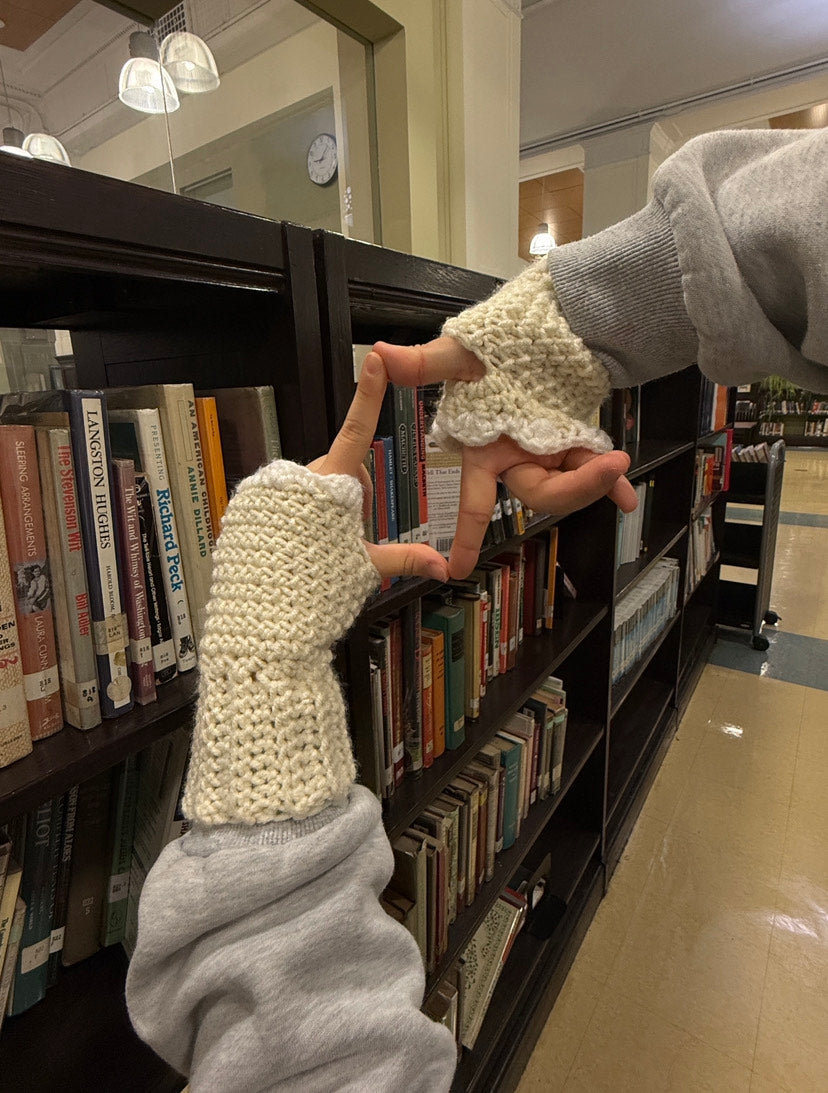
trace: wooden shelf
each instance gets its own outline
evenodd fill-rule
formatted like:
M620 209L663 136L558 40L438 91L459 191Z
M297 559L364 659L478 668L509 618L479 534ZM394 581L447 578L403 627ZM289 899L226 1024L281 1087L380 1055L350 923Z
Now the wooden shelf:
M42 1001L20 1016L6 1019L2 1032L2 1088L20 1093L42 1093L47 1090L65 1093L85 1093L96 1088L128 1093L179 1093L187 1081L166 1065L132 1030L124 998L127 959L120 945L104 949L83 962L66 969Z
M610 822L629 784L634 777L666 710L670 705L674 696L673 687L659 681L643 678L638 683L625 704L621 713L611 720L609 734L609 752L607 790L607 822Z
M635 561L623 564L616 570L616 602L639 580L645 576L654 566L676 546L687 533L687 526L683 525L677 531L673 525L655 529L651 535L652 549Z
M466 739L459 748L446 752L418 776L406 775L385 806L385 823L390 839L400 834L468 763L522 705L538 687L577 646L607 613L607 608L576 601L557 617L552 631L539 637L525 638L515 668L489 682L486 696L481 702L481 717L475 722L466 721Z
M623 677L612 686L611 697L611 714L613 718L641 676L681 617L681 609L674 616L648 649L640 661Z
M690 519L695 520L700 516L723 494L723 490L716 490L713 494L704 497L694 506Z
M60 795L72 786L114 766L131 753L138 751L189 721L193 714L197 688L197 671L192 671L159 688L157 701L147 706L138 706L119 718L108 720L86 732L67 726L53 736L35 743L32 753L0 771L0 823L31 809L46 799Z
M644 440L629 451L631 463L626 476L631 480L650 472L659 466L674 459L695 447L695 440L679 444L666 440Z
M592 753L603 738L603 728L585 724L573 724L572 740L568 726L561 791L553 797L535 803L522 823L520 835L514 845L497 856L494 877L480 888L472 905L465 910L450 927L448 948L437 969L427 978L426 997L430 995L453 963L466 947L488 912L567 795L568 791ZM582 846L585 839L592 842L592 851L596 848L599 841L598 833L591 833L573 844L566 836L569 826L564 825L560 845L556 830L555 845L558 856L566 859L558 863L562 879L567 876L576 863L568 860L568 848L573 845Z

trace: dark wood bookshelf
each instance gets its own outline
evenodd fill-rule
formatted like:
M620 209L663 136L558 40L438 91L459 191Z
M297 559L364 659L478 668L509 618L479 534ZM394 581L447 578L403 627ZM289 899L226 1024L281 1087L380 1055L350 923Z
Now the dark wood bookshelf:
M354 390L352 345L381 339L413 345L437 335L445 319L492 293L500 279L289 224L283 224L90 174L0 155L0 326L69 329L78 386L100 388L123 384L190 381L198 388L267 384L274 386L284 457L305 463L325 451L344 417ZM631 453L630 478L655 477L654 509L645 558L615 574L616 509L605 499L569 517L545 517L517 537L485 550L488 559L557 523L559 560L579 594L558 600L553 631L523 641L515 669L490 682L479 721L466 725L466 743L417 777L407 776L384 811L389 835L403 831L551 672L563 677L570 709L561 794L533 806L515 846L499 855L495 875L451 929L449 950L428 985L460 954L504 886L538 856L551 855L545 896L520 933L498 983L474 1052L463 1052L453 1089L502 1093L513 1090L597 907L646 794L709 649L718 573L717 563L626 680L611 688L612 615L616 595L642 577L659 558L674 551L685 576L693 480L702 377L689 368L641 388L641 440ZM137 1040L124 1008L125 957L114 947L66 971L40 1004L5 1024L0 1039L0 1085L22 1091L114 1089L128 1093L176 1093L185 1081ZM192 719L197 681L194 672L160 688L157 702L85 733L69 728L35 745L33 755L0 772L0 823L107 769ZM338 650L359 763L372 752L367 626L435 588L435 582L402 581L370 603ZM726 506L720 497L713 502L714 532Z
M437 969L427 978L426 998L431 994L452 964L462 952L495 902L566 797L570 788L603 737L603 728L585 723L568 726L561 791L550 798L535 803L522 823L520 835L513 846L501 852L496 858L494 877L480 888L472 905L465 910L450 927L448 948ZM597 846L600 837L596 833L587 837L593 841L592 850ZM564 871L573 864L566 860L559 866ZM556 829L554 846L558 846L559 833Z
M448 750L434 761L433 765L417 775L407 774L386 804L385 823L390 839L400 834L468 763L523 704L541 684L593 629L607 613L607 607L576 602L557 618L553 630L540 636L523 638L516 667L489 682L485 698L481 699L481 717L475 721L466 720L466 739L459 748Z

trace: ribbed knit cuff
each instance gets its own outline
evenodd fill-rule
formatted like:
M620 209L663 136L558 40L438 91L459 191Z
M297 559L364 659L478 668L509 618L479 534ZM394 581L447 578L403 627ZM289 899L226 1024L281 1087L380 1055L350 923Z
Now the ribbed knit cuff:
M676 247L667 214L657 201L652 201L645 209L600 233L550 251L548 262L559 304L571 328L602 361L610 373L613 387L635 386L690 365L697 359L698 338L686 311Z
M586 448L600 453L612 449L610 438L589 421L609 391L608 373L600 361L571 330L560 309L546 263L534 264L487 299L445 322L442 333L456 339L487 366L483 378L474 382L448 381L432 429L432 438L446 450L490 444L505 434L524 450L536 454L553 454L573 448Z
M379 577L362 544L362 488L357 480L345 475L321 476L294 464L276 460L240 484L226 511L215 554L206 628L200 651L200 685L191 759L183 805L186 816L205 825L254 824L307 819L345 798L356 775L342 696L332 667L330 645L344 635Z

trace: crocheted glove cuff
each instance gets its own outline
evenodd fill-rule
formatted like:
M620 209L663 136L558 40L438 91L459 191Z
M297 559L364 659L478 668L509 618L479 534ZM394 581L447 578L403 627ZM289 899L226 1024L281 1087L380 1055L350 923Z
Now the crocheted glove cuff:
M343 475L321 476L292 463L276 460L241 483L226 511L213 562L213 576L204 638L200 647L200 684L191 758L183 804L186 816L206 824L258 824L287 819L304 819L345 798L355 773L342 695L332 667L331 644L347 631L379 577L362 543L362 487L356 479Z
M546 262L531 266L488 299L447 320L442 331L476 354L486 367L484 378L475 382L448 381L431 433L445 450L486 445L506 434L525 450L537 454L552 454L575 447L601 452L611 450L612 442L600 429L587 422L611 389L607 371L569 326L560 309Z

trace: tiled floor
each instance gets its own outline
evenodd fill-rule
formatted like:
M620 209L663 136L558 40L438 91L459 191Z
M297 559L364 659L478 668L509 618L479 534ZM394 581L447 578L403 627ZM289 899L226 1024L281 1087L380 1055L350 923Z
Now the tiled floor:
M828 1081L828 639L828 527L793 518L780 525L772 604L782 617L778 637L764 655L736 642L716 646L719 664L707 666L620 863L522 1079L518 1093L603 1093L673 1091L680 1093L827 1093ZM828 453L789 452L782 503L784 512L828 515Z

